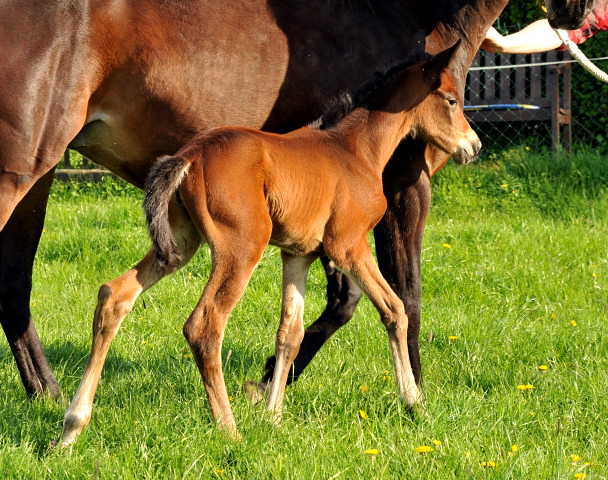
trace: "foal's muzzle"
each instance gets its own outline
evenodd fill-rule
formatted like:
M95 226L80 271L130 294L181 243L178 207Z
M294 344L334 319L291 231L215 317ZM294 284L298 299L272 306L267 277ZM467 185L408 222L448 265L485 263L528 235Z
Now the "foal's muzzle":
M453 160L458 164L466 164L470 163L475 160L481 148L481 142L477 136L473 131L471 135L467 136L467 138L463 138L459 143L458 147L452 155Z

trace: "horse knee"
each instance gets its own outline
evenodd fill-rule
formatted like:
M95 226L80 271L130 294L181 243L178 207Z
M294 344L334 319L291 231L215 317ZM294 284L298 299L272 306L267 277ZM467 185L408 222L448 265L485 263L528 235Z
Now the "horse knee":
M360 288L348 277L343 273L337 272L328 276L327 296L328 300L327 307L327 313L331 314L332 319L335 324L342 326L346 324L352 317L362 294Z
M298 351L304 336L304 332L303 325L299 322L296 321L287 327L282 327L278 329L276 340L276 351L284 350L289 352Z
M394 302L388 303L386 305L386 309L380 312L381 320L386 329L391 331L402 330L407 331L408 325L408 318L405 312L405 308L403 302L397 298Z
M18 318L27 318L29 322L29 303L31 287L31 279L24 275L16 275L8 281L0 277L0 318L3 314Z
M341 325L346 324L354 314L357 305L361 297L361 291L356 286L356 291L352 291L355 289L350 289L346 294L341 297L335 308L336 314L336 318Z

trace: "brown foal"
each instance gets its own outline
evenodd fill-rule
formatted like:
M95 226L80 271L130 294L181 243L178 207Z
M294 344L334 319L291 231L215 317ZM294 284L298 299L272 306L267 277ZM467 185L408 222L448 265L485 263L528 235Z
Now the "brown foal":
M463 115L462 104L447 68L456 46L432 57L421 55L406 58L350 95L344 95L329 111L313 124L284 135L237 127L216 128L200 134L174 155L162 157L152 169L146 185L145 211L154 246L135 268L101 288L96 311L92 352L81 384L64 418L63 445L71 443L89 420L94 395L109 344L137 296L167 274L186 264L203 242L209 243L212 257L212 272L199 302L182 329L201 373L214 418L221 428L238 435L223 376L221 362L221 347L227 318L241 296L268 243L281 247L283 266L283 293L280 323L276 339L276 364L266 407L280 417L286 380L303 336L304 291L310 263L324 254L359 285L376 307L389 336L399 394L409 407L422 403L410 364L407 342L408 321L403 304L380 273L368 243L368 234L381 218L387 206L382 187L382 171L402 138L410 136L429 142L449 154L459 163L467 163L477 155L481 144ZM120 287L121 295L112 293Z

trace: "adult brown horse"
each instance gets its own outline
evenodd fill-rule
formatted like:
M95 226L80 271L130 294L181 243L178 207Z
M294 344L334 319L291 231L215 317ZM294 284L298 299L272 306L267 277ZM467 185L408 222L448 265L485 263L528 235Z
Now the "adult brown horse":
M508 0L348 0L247 1L241 0L176 2L168 0L5 0L0 4L0 288L0 319L29 395L47 391L57 397L60 389L49 367L30 314L29 305L33 261L42 229L53 172L67 144L140 187L157 156L177 151L194 132L218 125L247 125L273 131L290 131L320 115L327 99L360 83L378 68L408 53L412 34L422 28L427 34L427 52L436 53L462 37L463 45L452 73L462 96L467 68L488 29ZM395 152L400 161L388 165L385 186L389 210L375 231L381 269L404 303L410 320L408 336L414 375L419 380L418 336L420 317L420 247L430 197L429 177L448 159L419 142L408 142ZM326 338L349 319L361 292L329 266L328 306L320 319L309 328L298 364L300 370ZM562 26L572 25L588 0L550 0L549 15L564 15Z

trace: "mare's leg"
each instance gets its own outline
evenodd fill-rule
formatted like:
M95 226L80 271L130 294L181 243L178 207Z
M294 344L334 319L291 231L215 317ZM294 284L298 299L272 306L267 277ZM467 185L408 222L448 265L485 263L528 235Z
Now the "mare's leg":
M417 383L421 383L421 368L419 348L419 338L421 315L421 252L424 229L431 202L431 191L429 174L424 159L423 147L419 147L408 144L399 148L385 170L383 179L384 191L388 206L384 217L374 230L377 257L379 266L385 279L404 303L408 321L407 340L411 366ZM404 158L407 154L411 158Z
M318 351L331 336L351 319L361 295L361 290L348 276L339 271L327 257L321 258L327 277L327 305L320 317L306 329L299 351L287 378L287 384L296 380ZM245 384L248 396L254 401L260 400L274 374L276 357L271 355L266 361L264 378L261 383L250 381Z
M259 235L257 242L255 232L235 232L226 227L216 226L214 234L222 239L221 244L210 241L213 265L209 280L195 309L184 325L183 332L189 344L203 380L213 417L219 428L238 438L236 425L229 401L222 370L221 349L226 323L230 313L241 297L252 273L260 259L270 237L271 225L268 219L268 225L254 225L267 231L262 232L263 242Z
M67 47L73 43L72 21L83 23L80 17L71 19L64 15L62 22L65 42L59 42L47 28L33 28L25 35L19 33L20 22L2 22L2 34L7 33L6 28L15 29L10 42L3 42L0 75L0 319L16 361L27 393L32 395L47 391L56 398L59 394L59 387L51 372L31 318L29 308L32 266L44 220L47 200L54 170L68 144L83 124L88 98L83 83L85 76L78 71L69 52L60 52L61 46ZM11 9L15 9L16 18L35 18L32 14L42 15L33 1L22 4L2 2L3 14L11 18ZM64 71L72 71L68 78L60 78Z
M119 277L106 283L100 288L93 323L93 340L90 356L83 377L76 393L64 416L63 429L61 440L63 448L72 443L90 420L94 396L98 385L101 373L110 345L126 315L130 312L137 297L164 277L187 263L198 249L201 243L201 237L182 208L172 203L169 210L169 215L174 235L183 258L181 264L176 267L160 266L156 259L156 251L153 247L137 265Z
M18 205L4 229L0 233L0 320L18 367L21 378L28 395L32 396L46 392L57 398L60 393L59 386L52 373L31 317L29 305L32 282L32 267L39 240L43 227L48 196L54 173L54 169L39 180Z
M296 256L282 251L283 274L281 318L276 340L275 352L276 356L276 361L273 378L267 403L267 410L276 410L276 419L280 419L285 387L292 364L298 353L304 334L303 320L304 300L306 280L311 263L315 259L308 257Z
M402 399L410 406L420 403L421 399L411 367L407 341L408 320L403 303L394 292L381 274L365 237L357 245L345 252L337 252L336 264L355 280L377 309L388 334L392 351L396 382ZM327 254L331 255L329 248Z

